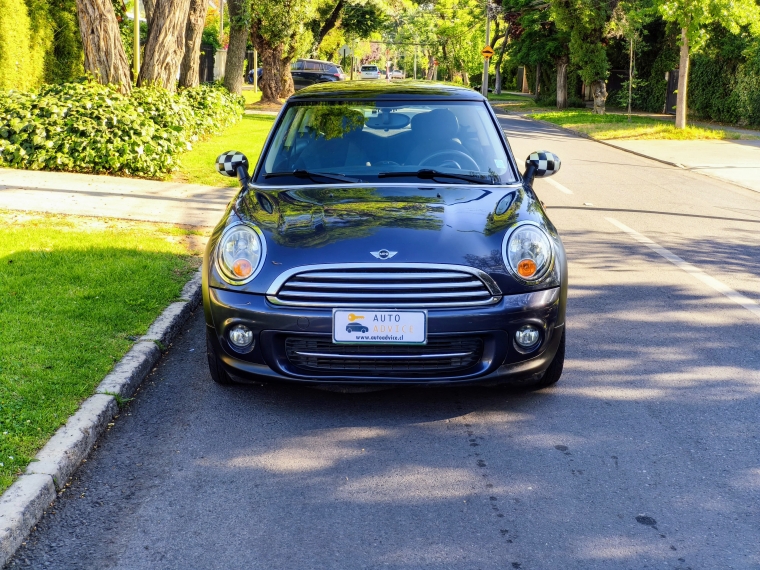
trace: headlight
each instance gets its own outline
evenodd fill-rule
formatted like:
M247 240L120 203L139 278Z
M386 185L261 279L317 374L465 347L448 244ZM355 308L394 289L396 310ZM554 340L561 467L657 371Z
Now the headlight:
M265 256L265 244L259 228L241 223L227 228L217 246L217 261L220 272L224 279L231 284L238 285L246 283L255 277L260 268Z
M508 233L503 242L502 251L505 264L517 277L526 282L536 282L542 278L551 266L553 259L553 253L550 239L542 229L531 222L524 222Z

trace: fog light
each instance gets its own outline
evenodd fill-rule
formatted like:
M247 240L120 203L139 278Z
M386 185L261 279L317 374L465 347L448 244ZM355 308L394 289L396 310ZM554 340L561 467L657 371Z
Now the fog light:
M539 331L535 326L529 325L525 325L518 330L515 334L515 342L522 348L527 349L536 345L541 337Z
M253 333L247 326L238 324L233 326L228 332L229 339L233 346L237 348L247 348L253 343Z

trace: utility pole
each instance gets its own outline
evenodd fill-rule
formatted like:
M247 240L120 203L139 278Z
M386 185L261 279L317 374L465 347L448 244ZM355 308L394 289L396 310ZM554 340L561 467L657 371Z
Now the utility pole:
M254 70L253 68L254 73L253 77L254 85L254 93L258 93L258 75L257 71L258 67L258 62L257 51L254 47Z
M631 122L631 107L632 91L633 59L633 37L631 37L630 42L630 47L629 70L629 77L628 100L628 121Z
M220 44L222 44L222 48L224 48L223 37L223 22L224 4L224 0L219 0L220 11L220 15L219 36Z
M484 57L482 85L482 96L487 97L488 93L489 71L490 59ZM490 0L486 0L486 18L485 41L486 46L490 45Z
M139 10L139 0L134 0L134 10L133 33L134 36L133 41L133 77L136 84L140 69L140 33Z

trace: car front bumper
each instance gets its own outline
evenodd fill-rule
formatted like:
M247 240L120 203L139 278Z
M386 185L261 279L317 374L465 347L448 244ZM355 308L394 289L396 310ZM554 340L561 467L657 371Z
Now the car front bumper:
M414 348L406 347L410 359L395 362L390 368L384 361L364 359L358 369L355 361L340 360L344 355L324 360L305 360L295 355L294 346L322 347L332 351L340 351L343 345L332 345L332 311L328 309L305 309L271 304L264 296L209 288L204 293L204 304L209 338L223 366L233 379L243 382L281 381L322 385L433 385L517 383L539 377L547 369L558 349L564 326L565 301L560 288L502 297L498 303L474 308L428 310L428 342L429 346L467 345L474 351L469 361L450 359L432 361L437 365L420 364ZM227 339L228 329L237 324L244 324L254 332L254 347L244 354L234 349ZM541 343L529 353L522 352L514 341L515 330L526 324L534 324L541 332ZM356 349L364 353L364 345ZM377 369L372 367L372 362L378 363Z

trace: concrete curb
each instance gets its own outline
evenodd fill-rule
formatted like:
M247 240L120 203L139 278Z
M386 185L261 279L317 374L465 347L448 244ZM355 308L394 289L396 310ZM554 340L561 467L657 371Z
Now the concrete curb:
M97 440L106 430L110 421L118 411L118 400L129 398L146 377L165 349L201 301L201 270L185 286L180 294L181 301L173 303L153 322L148 331L116 365L97 387L94 395L84 401L76 413L52 436L26 470L0 498L0 568L4 567L43 515L44 511L55 499L57 490L61 489L91 451Z

